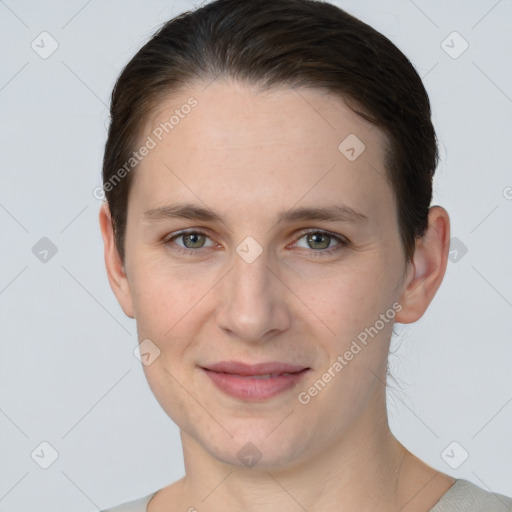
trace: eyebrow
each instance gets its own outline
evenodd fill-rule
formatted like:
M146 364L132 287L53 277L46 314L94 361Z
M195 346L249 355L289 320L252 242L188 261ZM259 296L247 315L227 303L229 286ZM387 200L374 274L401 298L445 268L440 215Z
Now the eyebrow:
M331 221L357 223L363 223L368 221L368 217L362 213L357 211L350 207L343 205L335 205L327 207L306 207L294 208L279 212L277 216L277 224L304 221ZM176 204L155 208L144 211L144 218L149 220L160 221L179 218L208 222L224 222L221 216L211 209L203 206L192 203L176 203Z

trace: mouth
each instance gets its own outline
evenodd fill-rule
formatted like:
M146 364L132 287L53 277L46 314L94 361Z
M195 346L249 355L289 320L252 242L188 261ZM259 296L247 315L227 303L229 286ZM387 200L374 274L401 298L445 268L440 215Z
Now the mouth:
M263 401L276 396L295 387L311 369L309 367L277 362L250 364L233 361L225 361L201 368L218 389L231 396L246 401Z

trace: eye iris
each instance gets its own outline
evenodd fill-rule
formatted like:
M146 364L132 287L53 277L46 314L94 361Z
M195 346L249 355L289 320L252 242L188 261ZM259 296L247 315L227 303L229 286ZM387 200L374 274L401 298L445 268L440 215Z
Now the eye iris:
M311 248L322 249L324 249L328 247L330 242L330 236L325 234L319 233L312 233L307 236L307 240L309 245L311 241L314 245L315 244L319 243L324 246L320 247L316 246ZM322 238L326 239L326 243L321 244L323 243L320 241L318 241Z
M183 235L183 237L184 245L188 248L201 248L204 243L204 235L197 233L188 233ZM188 242L191 242L192 246L188 245Z

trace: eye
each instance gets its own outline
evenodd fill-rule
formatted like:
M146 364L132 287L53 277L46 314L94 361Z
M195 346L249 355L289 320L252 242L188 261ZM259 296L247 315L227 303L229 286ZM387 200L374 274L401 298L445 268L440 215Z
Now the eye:
M303 235L299 238L297 243L304 239L307 246L302 245L302 248L313 249L313 252L320 253L331 253L336 251L347 245L348 245L348 240L341 236L332 234L332 233L317 229L300 233ZM338 242L332 245L333 241Z
M209 238L205 233L195 230L191 230L189 231L183 231L168 237L163 241L167 245L173 245L172 249L185 254L190 254L199 252L202 248L215 246L216 244L212 242L206 246L206 242ZM177 243L178 240L182 240L182 244Z
M310 249L309 253L315 255L326 255L337 251L348 245L349 241L345 237L321 230L317 229L303 230L295 243L297 244L304 239L306 244L298 247ZM219 246L210 239L206 233L198 230L189 230L177 233L173 233L164 239L163 243L168 246L174 251L189 255L197 255L202 253L203 249ZM209 239L210 243L206 243Z

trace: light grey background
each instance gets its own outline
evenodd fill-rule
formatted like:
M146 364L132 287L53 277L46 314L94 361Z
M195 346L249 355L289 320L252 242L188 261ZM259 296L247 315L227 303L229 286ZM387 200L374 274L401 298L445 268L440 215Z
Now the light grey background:
M44 1L0 0L0 67L1 157L0 220L2 247L0 262L0 512L92 511L145 495L184 475L178 429L156 403L133 351L137 345L135 323L124 316L109 287L104 268L102 246L97 217L100 204L92 192L98 186L108 118L109 94L121 69L161 23L195 4L184 1L98 0ZM401 385L390 383L389 408L392 431L414 453L435 468L495 492L512 495L512 342L510 334L512 315L512 176L510 152L512 140L512 1L341 0L336 3L384 33L408 56L422 77L430 95L442 158L435 181L435 201L451 213L452 235L468 248L465 255L456 244L443 284L427 314L417 324L400 329L391 357L392 371ZM43 263L31 250L42 237L49 238L59 251ZM49 51L51 39L40 40L45 30L58 42L58 49L45 60L31 48L32 41ZM59 454L48 470L38 465L50 461L51 449L39 443L48 442ZM455 469L462 459L466 449L470 456ZM456 58L466 42L470 47Z

